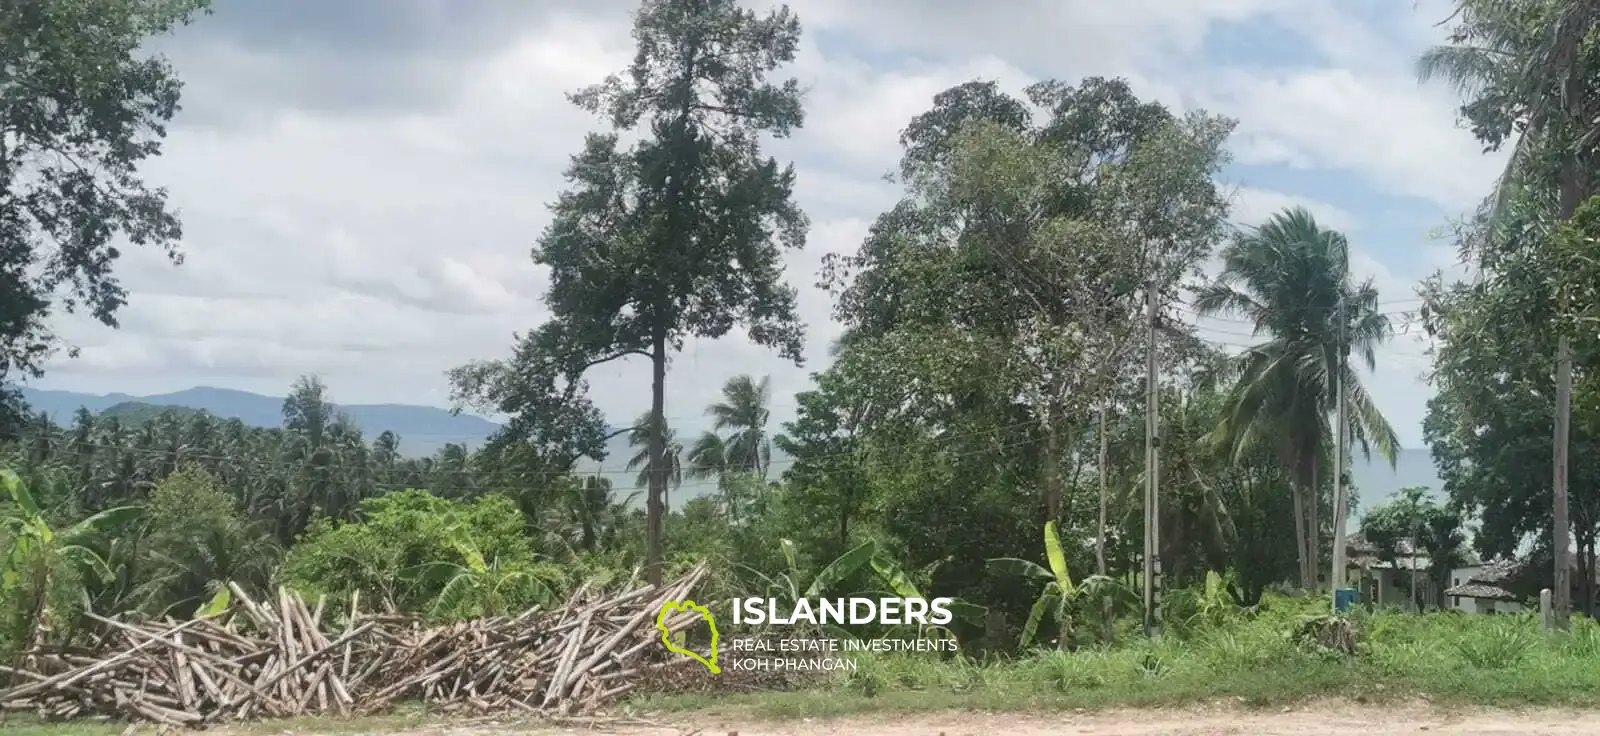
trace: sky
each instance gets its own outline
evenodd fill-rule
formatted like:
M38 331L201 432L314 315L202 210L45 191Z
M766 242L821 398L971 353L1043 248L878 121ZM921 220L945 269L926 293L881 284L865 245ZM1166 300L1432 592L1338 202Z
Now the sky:
M149 182L168 188L183 220L185 261L177 268L156 252L126 251L118 269L131 296L116 330L67 315L55 325L80 355L52 360L37 388L151 394L204 385L282 395L300 374L322 375L335 402L449 405L446 370L469 361L507 356L514 336L543 322L545 277L529 258L569 157L599 121L568 103L563 95L625 68L632 55L630 3L624 0L276 0L218 0L214 12L153 46L172 60L187 86L162 156L143 168ZM1175 110L1206 109L1238 120L1223 181L1235 194L1233 221L1248 226L1287 206L1301 205L1350 238L1355 275L1372 279L1402 328L1419 280L1441 268L1457 274L1454 246L1438 232L1483 197L1503 163L1456 125L1457 98L1448 86L1419 84L1413 69L1418 53L1443 38L1444 0L1016 0L984 4L934 0L800 0L791 4L805 29L800 56L786 72L807 89L805 127L767 150L798 167L797 199L813 222L806 248L786 260L808 330L807 364L797 367L733 334L721 340L690 342L668 373L668 417L680 426L698 423L728 377L743 373L772 377L774 420L792 417L794 397L828 361L828 346L840 333L829 296L814 286L824 254L854 252L871 221L901 194L883 178L899 159L898 132L946 87L982 77L1015 91L1036 80L1118 76ZM1428 388L1426 342L1413 328L1385 347L1365 383L1408 447L1419 447ZM593 397L613 422L627 421L649 405L649 364L638 359L592 373ZM1200 334L1222 344L1250 341L1244 324L1207 320Z

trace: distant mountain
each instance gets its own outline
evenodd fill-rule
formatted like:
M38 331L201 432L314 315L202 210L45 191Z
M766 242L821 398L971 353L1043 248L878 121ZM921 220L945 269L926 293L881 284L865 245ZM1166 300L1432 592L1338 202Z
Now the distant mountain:
M207 387L197 387L172 393L148 396L134 396L118 393L102 395L66 391L22 389L23 399L37 412L46 412L57 422L68 422L80 406L98 414L112 410L127 419L131 416L144 417L150 410L142 407L177 407L205 411L222 418L237 418L252 426L281 427L283 397L267 396L244 391ZM455 415L443 408L399 404L338 405L338 409L350 417L370 439L386 429L401 436L401 449L404 454L416 456L431 454L449 443L463 444L471 448L479 447L500 425L483 418L467 414Z
M186 407L163 406L134 401L129 401L116 404L98 413L99 417L115 417L126 427L135 426L151 420L168 411L177 411L181 417L205 413L203 410Z

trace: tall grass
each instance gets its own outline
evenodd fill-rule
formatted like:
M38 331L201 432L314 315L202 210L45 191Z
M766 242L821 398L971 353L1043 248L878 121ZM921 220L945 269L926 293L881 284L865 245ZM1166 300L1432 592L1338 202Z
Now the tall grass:
M1155 705L1224 701L1253 705L1282 704L1330 695L1364 701L1388 701L1424 697L1435 701L1509 706L1592 703L1600 690L1600 625L1578 617L1570 634L1546 634L1533 616L1470 616L1453 613L1355 613L1350 619L1360 638L1353 656L1299 643L1294 635L1310 617L1324 613L1326 601L1275 597L1260 613L1208 619L1203 625L1172 630L1157 641L1128 636L1117 647L1030 653L1019 657L984 662L913 655L862 655L856 671L839 673L817 689L799 692L689 698L645 699L635 704L646 709L673 709L742 704L766 715L826 715L868 710L990 709L1003 710Z

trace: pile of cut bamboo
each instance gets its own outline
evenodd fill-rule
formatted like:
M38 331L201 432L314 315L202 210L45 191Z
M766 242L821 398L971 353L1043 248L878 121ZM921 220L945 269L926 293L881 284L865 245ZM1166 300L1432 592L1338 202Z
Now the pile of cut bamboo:
M0 709L33 711L51 721L88 715L147 721L192 728L227 721L315 714L346 715L382 712L398 702L422 700L445 710L566 716L589 715L633 689L647 672L699 665L689 658L654 656L664 651L655 619L665 601L688 598L707 572L700 566L672 584L616 594L583 586L558 610L532 609L518 616L486 618L436 626L398 615L362 616L353 597L348 617L336 633L323 620L324 600L310 607L298 596L280 588L275 602L255 601L234 585L231 606L220 615L181 622L131 623L90 615L101 628L90 647L41 648L23 654L19 667L0 667L15 685L0 691ZM697 623L700 616L689 610L668 617L667 628L674 634Z

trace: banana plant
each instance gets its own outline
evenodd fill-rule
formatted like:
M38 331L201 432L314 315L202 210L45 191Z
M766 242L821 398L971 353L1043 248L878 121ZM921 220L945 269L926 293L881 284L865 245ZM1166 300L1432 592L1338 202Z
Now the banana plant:
M143 510L138 506L124 506L101 511L59 532L50 526L32 494L16 473L8 469L0 469L0 483L14 506L0 521L1 537L10 541L0 568L0 600L21 602L25 631L15 632L22 635L24 647L35 644L50 615L49 603L62 569L71 569L108 583L114 576L105 559L88 544L92 536L108 527L121 525L137 517ZM80 587L76 595L87 599L87 591Z
M891 593L902 598L928 598L922 593L923 586L917 585L919 579L925 583L931 578L933 570L945 561L940 560L914 573L910 573L897 563L880 554L872 558L869 563L873 572ZM952 598L947 607L954 618L978 626L983 626L988 612L986 608L960 598ZM952 640L957 636L946 626L930 624L919 624L916 631L919 637L930 632Z
M443 571L447 579L435 596L429 614L443 619L457 615L495 616L510 613L509 606L532 603L547 607L556 597L548 581L542 578L534 567L516 563L506 563L499 559L488 560L474 543L454 537L449 543L462 559L462 563L438 561L423 564L414 568L425 572L421 579L433 579L432 572Z
M1229 618L1241 610L1228 596L1226 591L1227 579L1213 570L1207 570L1203 592L1197 598L1195 612L1184 622L1187 627L1207 627L1214 628L1223 625Z
M1098 600L1108 597L1115 599L1131 597L1132 592L1109 576L1093 575L1076 584L1071 578L1062 546L1053 520L1044 525L1044 542L1048 568L1033 562L1017 558L991 558L987 562L990 569L1003 574L1022 577L1043 583L1022 631L1019 646L1025 648L1033 642L1045 617L1050 616L1058 626L1057 647L1064 650L1070 647L1073 622L1072 615L1081 600Z
M845 552L822 569L802 588L801 583L803 575L799 565L796 545L792 540L785 538L779 540L780 551L787 566L787 571L773 575L768 575L748 566L743 566L764 585L769 595L785 606L793 606L799 599L821 597L865 567L878 554L879 548L875 541L869 540ZM834 634L847 638L851 634L829 624L825 629Z

